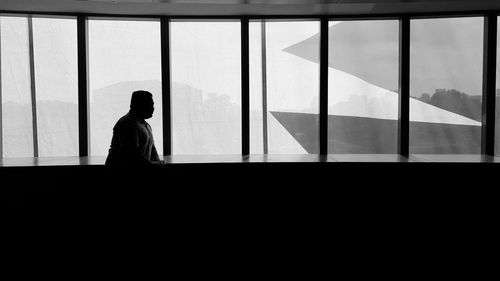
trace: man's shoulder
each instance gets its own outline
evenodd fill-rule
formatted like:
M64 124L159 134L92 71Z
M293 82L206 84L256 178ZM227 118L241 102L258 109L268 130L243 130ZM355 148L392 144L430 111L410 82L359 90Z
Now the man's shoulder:
M138 122L128 114L126 114L120 118L119 119L116 123L114 127L116 129L118 129L124 127L136 127L138 126Z

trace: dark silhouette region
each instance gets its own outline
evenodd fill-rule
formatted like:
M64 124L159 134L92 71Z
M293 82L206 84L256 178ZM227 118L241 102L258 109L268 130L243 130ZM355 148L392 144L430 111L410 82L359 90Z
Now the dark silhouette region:
M129 112L119 119L113 128L113 134L109 151L105 164L109 168L152 168L161 167L165 164L160 159L154 144L151 126L144 120L153 117L154 107L154 101L151 93L147 91L139 90L132 93Z

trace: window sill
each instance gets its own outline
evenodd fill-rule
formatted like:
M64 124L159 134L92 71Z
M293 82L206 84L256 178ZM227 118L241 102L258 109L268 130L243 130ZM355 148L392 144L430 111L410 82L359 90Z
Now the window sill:
M409 162L416 163L500 163L500 157L495 157L483 155L412 155L408 158L395 154L330 154L325 156L315 155L250 155L246 156L236 155L180 155L164 156L164 161L168 164L198 164L221 163L339 163L343 162L356 163L405 163ZM106 157L102 156L94 156L92 157L35 157L13 158L6 158L0 159L0 167L25 167L48 166L103 166Z

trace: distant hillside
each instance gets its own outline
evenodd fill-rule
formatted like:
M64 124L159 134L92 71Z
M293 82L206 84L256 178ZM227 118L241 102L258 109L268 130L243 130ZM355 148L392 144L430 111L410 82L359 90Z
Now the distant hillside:
M418 99L424 102L446 110L472 119L481 122L482 106L481 107L482 96L470 96L466 94L456 90L452 89L436 89L435 93L431 95L425 93Z

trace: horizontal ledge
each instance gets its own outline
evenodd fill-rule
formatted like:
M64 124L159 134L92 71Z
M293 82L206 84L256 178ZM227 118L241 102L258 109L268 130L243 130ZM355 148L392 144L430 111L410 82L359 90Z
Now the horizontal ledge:
M273 155L259 155L258 154L245 156L239 155L180 155L164 156L163 159L168 164L199 164L222 163L343 163L410 163L500 163L500 157L495 157L484 155L437 155L419 154L411 155L407 158L397 154L342 154L312 155L308 154L300 155L279 154ZM106 158L106 156L76 157L35 157L13 158L6 158L0 159L0 167L34 167L43 166L47 167L56 166L103 166Z
M104 14L113 15L164 15L168 16L183 15L205 16L216 15L232 16L237 15L327 15L331 14L342 15L374 14L385 13L415 13L436 12L453 12L495 10L500 9L499 1L483 0L466 1L462 0L446 1L429 0L425 1L369 1L356 1L348 3L336 1L332 2L306 0L300 1L280 1L248 2L244 4L237 0L221 3L217 3L213 1L203 1L183 3L170 3L166 2L148 3L131 2L123 3L113 3L113 1L77 1L55 0L2 0L0 4L0 10L14 12L37 12L70 13Z

